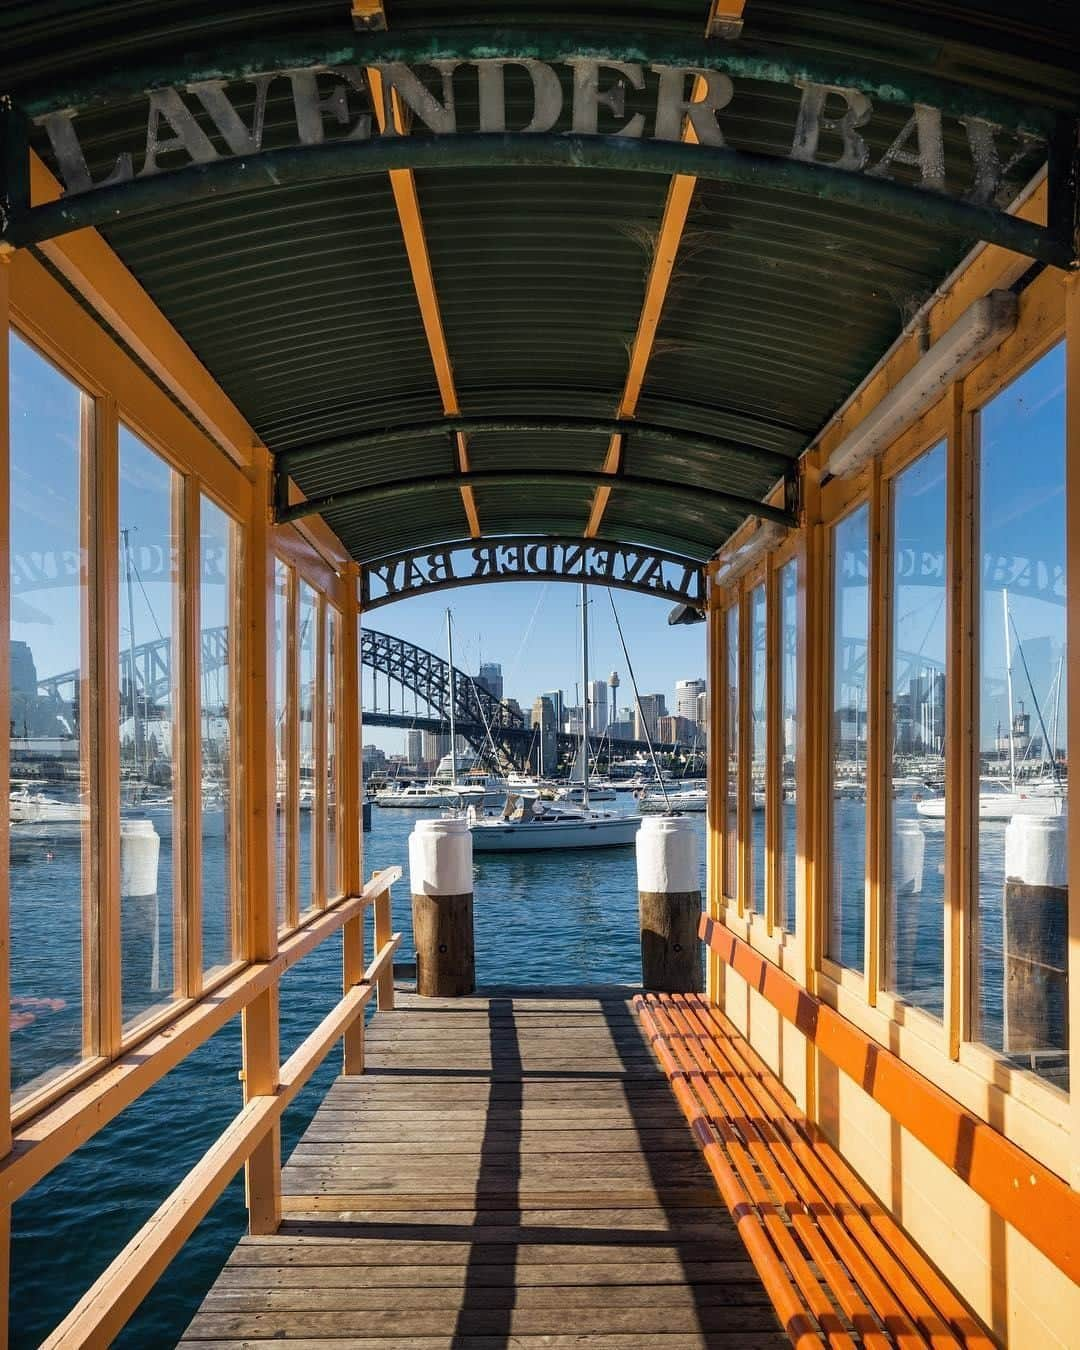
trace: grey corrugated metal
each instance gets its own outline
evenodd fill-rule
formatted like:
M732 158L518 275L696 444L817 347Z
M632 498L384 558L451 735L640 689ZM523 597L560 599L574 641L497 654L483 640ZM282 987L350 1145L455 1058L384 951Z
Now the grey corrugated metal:
M442 408L389 184L383 176L256 193L234 200L200 202L110 227L107 238L274 451L339 441L367 429L440 418ZM885 211L806 200L770 190L701 183L697 189L638 411L642 419L796 456L892 342L907 319L968 246L928 228L897 224ZM418 173L417 184L462 414L614 416L618 404L668 184L666 179L593 171L491 169ZM1074 1L836 0L807 8L800 0L750 0L739 51L791 60L825 58L902 86L909 75L927 75L1074 112L1080 107L1080 33ZM0 8L0 90L38 95L72 77L244 39L338 39L351 34L347 0L110 0L49 0ZM523 26L700 37L706 0L596 0L542 13L528 0L386 0L394 30ZM403 500L399 509L355 505L330 512L329 521L358 559L466 534L460 493L451 489ZM707 556L739 522L736 513L615 487L603 533ZM308 496L452 470L455 450L447 439L428 438L377 453L338 451L307 461L295 474ZM631 435L626 464L635 473L758 497L772 487L777 471L734 454L676 451ZM475 495L485 531L580 533L593 496L588 488L485 488ZM606 448L603 437L475 436L470 459L475 468L598 468ZM729 145L776 154L786 151L797 91L744 81L724 124ZM141 110L135 104L86 118L81 126L92 170L100 175L139 131ZM280 90L269 101L267 144L291 137L289 97ZM903 120L900 112L875 119L873 147L878 154ZM956 137L945 145L953 183L964 170ZM463 83L459 105L466 120L476 93ZM510 72L512 103L524 77Z

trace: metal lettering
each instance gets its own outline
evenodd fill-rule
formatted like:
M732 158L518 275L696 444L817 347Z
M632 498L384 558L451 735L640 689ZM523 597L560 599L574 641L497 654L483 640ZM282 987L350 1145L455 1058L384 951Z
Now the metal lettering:
M502 551L502 564L504 569L508 571L514 571L522 573L526 573L525 546L520 544L503 546Z
M844 147L839 158L828 162L832 168L856 172L863 171L869 160L869 148L857 130L869 121L872 111L872 101L860 91L850 88L797 81L797 86L803 90L790 157L804 162L817 162L819 137L822 130L840 135ZM830 118L824 115L829 95L842 99L846 106L842 116Z
M149 101L144 164L137 177L147 177L159 173L158 156L183 151L193 163L209 163L219 158L219 154L175 89L168 88L150 92ZM162 136L162 121L175 133L170 136Z
M994 205L1001 185L1011 171L1041 144L1036 137L1023 133L1017 134L1017 147L1003 166L996 144L996 135L1002 133L1002 128L984 119L960 116L959 121L964 127L972 157L974 172L972 187L964 198L979 205Z
M262 147L268 91L275 76L269 73L253 78L256 94L251 128L246 125L225 93L227 81L221 80L204 81L186 86L189 92L197 95L232 154L238 156L258 154Z
M610 548L599 547L592 550L592 563L590 569L590 575L597 577L613 577L617 551Z
M374 66L382 74L385 126L384 135L394 136L407 134L396 126L392 96L395 91L406 108L416 115L436 135L453 135L457 129L453 73L462 63L457 60L438 60L429 63L441 75L443 100L441 104L419 79L409 66L399 62Z
M451 554L446 551L428 554L427 561L429 584L454 579L455 575L452 563Z
M681 140L684 115L688 117L699 142L703 145L723 146L725 142L717 120L717 113L729 104L734 94L734 87L730 77L719 72L690 67L651 66L651 70L660 76L654 135L656 139L674 141ZM705 98L698 100L685 98L686 79L691 76L699 76L705 82Z
M493 576L498 575L497 558L497 549L493 546L484 546L472 549L473 557L477 565L473 575L480 577L489 574Z
M925 104L915 104L915 111L878 163L867 172L869 176L885 178L892 164L897 163L918 168L921 176L920 187L944 193L945 187L945 165L940 111ZM913 134L916 141L916 150L907 148Z
M118 157L114 168L108 176L99 183L93 182L73 124L78 112L69 109L44 115L36 119L34 125L43 128L48 136L67 195L72 195L129 181L133 179L133 156L127 151Z
M300 143L304 145L322 144L325 139L324 116L332 117L339 126L349 127L352 116L348 97L349 87L360 93L367 92L367 82L362 70L356 67L344 66L330 69L322 67L311 70L289 70L284 72L291 81L295 114ZM367 140L371 134L371 113L367 111L358 117L343 139L350 140ZM336 83L326 97L321 96L318 83L318 74L341 75L346 83Z
M502 133L507 130L506 119L505 70L507 66L520 66L528 72L533 86L533 110L531 119L521 130L523 134L534 134L550 131L556 124L562 112L563 104L562 88L556 72L546 63L529 59L517 60L483 60L477 62L479 98L479 130L485 133Z
M615 116L621 118L625 116L627 81L634 90L642 91L646 85L642 66L635 64L580 59L569 61L574 73L573 92L572 131L581 134L597 134L599 107L604 105ZM645 116L639 112L612 134L639 139L644 134ZM600 69L617 71L623 77L607 90L600 89Z
M393 562L380 567L372 567L365 572L365 580L372 576L378 579L383 585L388 593L396 593L400 588L397 579L397 563Z
M568 575L579 575L583 573L585 568L585 548L578 546L564 546L562 572Z

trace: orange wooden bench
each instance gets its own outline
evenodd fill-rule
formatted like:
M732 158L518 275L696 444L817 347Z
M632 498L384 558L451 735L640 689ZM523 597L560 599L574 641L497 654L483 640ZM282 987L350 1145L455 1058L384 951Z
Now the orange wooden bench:
M637 1013L784 1326L796 1347L856 1347L968 1347L989 1350L996 1344L982 1324L811 1121L806 1118L780 1082L721 1011L696 994L644 994L634 999Z

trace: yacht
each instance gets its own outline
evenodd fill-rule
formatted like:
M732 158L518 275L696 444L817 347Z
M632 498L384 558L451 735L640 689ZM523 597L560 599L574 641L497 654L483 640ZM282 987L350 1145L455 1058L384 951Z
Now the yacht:
M645 814L666 814L672 812L704 813L707 809L709 796L705 788L681 788L670 790L666 795L660 791L642 792L637 795L638 811Z
M413 784L388 788L376 793L373 800L380 807L427 809L454 808L472 803L482 805L487 792L483 784L476 785L447 782L435 782L424 784Z
M636 816L556 802L552 803L510 794L501 813L483 811L469 805L465 817L469 824L474 852L503 852L633 845L641 823Z
M1067 798L1063 787L1054 785L1049 791L1047 784L1036 784L1029 788L1019 784L1013 787L1003 779L983 778L980 782L978 802L978 817L980 821L1007 821L1018 815L1042 817L1061 816L1067 808ZM946 813L946 797L941 795L924 798L916 802L916 811L923 819L944 820Z
M582 783L575 783L562 786L555 791L555 800L560 802L583 803L586 789ZM616 799L616 791L612 785L600 783L596 784L590 782L587 790L589 801L608 801Z
M465 817L469 825L474 851L523 851L633 845L640 825L638 817L590 807L588 729L588 709L585 705L582 720L580 805L564 801L548 802L509 794L501 813L486 813L469 805ZM582 688L588 691L587 585L581 584L582 634Z
M79 841L89 820L89 805L85 802L64 801L24 787L11 792L9 796L9 822L13 836L23 839L62 840L67 839Z

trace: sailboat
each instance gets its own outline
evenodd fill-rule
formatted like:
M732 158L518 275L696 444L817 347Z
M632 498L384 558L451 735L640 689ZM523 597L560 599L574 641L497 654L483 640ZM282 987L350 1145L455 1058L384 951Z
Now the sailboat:
M499 852L624 846L633 844L640 825L638 817L590 808L589 802L588 671L587 585L581 584L583 690L580 763L582 800L579 806L560 801L553 803L509 793L502 814L484 813L471 805L466 812L474 851Z
M1017 778L1013 713L1014 704L1013 689L1012 634L1015 627L1010 616L1008 590L1003 588L1005 660L1008 712L1009 779L986 777L980 779L978 802L978 820L983 821L1009 821L1015 816L1056 817L1065 813L1067 806L1065 786L1058 777L1055 762L1053 780L1021 783ZM946 797L942 795L928 797L916 802L916 811L921 818L944 821L946 814ZM1021 646L1020 655L1042 729L1044 756L1048 748L1048 733Z
M448 659L447 692L449 706L450 772L448 781L440 779L426 784L411 784L403 787L396 785L375 794L375 802L380 808L397 807L420 809L454 808L471 804L483 804L487 788L483 782L459 782L456 745L456 693L454 676L452 622L451 610L446 609L446 624Z

